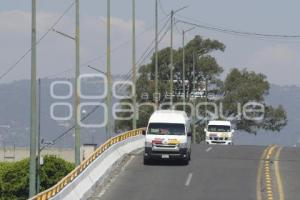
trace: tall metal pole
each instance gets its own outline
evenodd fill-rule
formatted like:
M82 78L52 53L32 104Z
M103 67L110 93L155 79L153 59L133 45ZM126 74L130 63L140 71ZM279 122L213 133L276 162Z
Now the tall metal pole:
M136 129L137 127L137 115L136 110L137 112L136 105L136 69L136 24L135 17L136 19L135 8L135 0L132 0L132 81L134 85L133 90L133 95L134 93L133 100L133 106L134 110L133 121L133 129Z
M32 51L31 52L31 124L30 145L30 162L29 193L29 197L35 196L36 192L36 143L37 139L36 136L37 128L37 124L36 97L36 0L32 0L32 30L31 47Z
M80 129L78 121L80 120L78 115L80 111L78 111L79 106L80 102L78 87L78 78L80 74L80 25L79 6L79 0L76 0L76 29L75 33L76 51L76 61L75 80L75 104L74 108L75 118L75 164L76 166L80 165Z
M158 101L159 103L158 94L158 0L156 0L155 3L155 101L156 107L158 110Z
M193 107L193 143L195 143L196 129L196 105L195 107L196 102L195 89L196 91L195 84L196 80L195 75L195 67L196 63L195 56L195 52L193 52L193 95L194 93L193 105L194 109Z
M173 109L173 71L174 67L173 58L173 26L174 12L172 9L171 14L171 39L170 56L170 92L171 96L170 97L170 101L171 109Z
M112 92L111 94L112 86L111 67L111 27L110 4L110 0L107 0L107 77L108 81L107 90L108 92L106 102L108 112L107 115L108 119L107 120L107 127L106 127L108 138L110 138L112 133L111 113L112 105L111 100L112 102Z
M196 27L192 27L194 28L191 28L187 30L183 30L182 33L182 59L183 65L182 63L183 69L182 69L183 71L183 110L186 111L186 92L185 87L186 73L185 56L185 34L190 31L194 29Z
M182 68L183 72L182 71L183 75L183 86L182 84L183 88L183 110L186 111L185 98L185 93L186 95L185 90L185 32L183 29L182 36L183 34L182 43L182 62L183 70Z
M40 145L41 125L41 80L39 77L38 82L38 124L37 141L37 181L36 192L39 193L40 191Z

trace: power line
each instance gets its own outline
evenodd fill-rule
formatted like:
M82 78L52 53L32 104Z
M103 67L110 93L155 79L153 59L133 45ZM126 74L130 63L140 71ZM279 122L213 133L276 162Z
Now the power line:
M74 125L68 129L67 130L63 132L49 143L48 143L40 149L42 150L48 147L48 146L56 144L60 139L72 131L75 127L75 125ZM83 122L84 121L100 108L99 104L98 106L92 107L94 108L79 121ZM140 68L142 64L151 54L154 50L154 48L152 48L150 52L148 52L147 56L144 56L143 60L142 60L136 63L139 63L139 68ZM167 28L161 37L159 41L159 43L161 42L166 35L168 31L168 28ZM166 27L167 26L163 26L162 31L161 29L160 34ZM125 80L126 81L130 79L130 76ZM150 47L153 45L153 42L151 42ZM130 74L131 70L130 71L126 74ZM120 87L122 87L126 84L122 84L122 86ZM167 25L168 23L169 19L166 23ZM147 52L149 49L150 48L147 48Z
M153 48L149 51L149 50L153 44L156 41L153 41L147 49L144 54L143 59L140 59L138 63L140 64L138 64L138 68L139 70L142 65L143 65L147 58L149 58L152 53L154 52L155 48L156 47L152 47ZM163 40L167 33L168 33L169 27L167 27L167 28L161 37L158 42L159 43ZM129 76L126 81L130 79L131 78L130 73L129 71ZM165 26L159 33L159 36L165 27L166 29L166 26ZM169 19L166 23L166 24L167 25L169 21ZM146 53L148 50L149 52L148 52L146 56ZM123 87L119 88L122 89L123 89Z
M181 32L179 27L177 25L179 21L177 21L174 23L176 32L180 35L183 33Z
M58 140L59 140L75 128L76 125L74 125L62 133L57 137L50 142L52 143L48 143L41 148L40 150L42 150L51 145L52 145L56 144ZM81 118L80 122L82 122L86 120L86 119L100 108L100 105L95 106L88 114L87 114L82 118Z
M246 36L262 38L283 39L300 39L300 35L291 35L273 34L269 34L253 32L239 31L231 29L228 29L220 27L207 25L190 22L179 18L178 21L184 24L192 25L193 26L204 29L214 31L223 33L236 35L241 36Z
M41 37L36 43L37 46L52 30L62 19L71 9L74 6L75 2L72 2L70 5L54 23ZM16 67L26 56L30 53L32 49L30 48L25 52L23 56L22 56L12 65L0 76L0 80L2 79Z
M158 0L159 4L159 7L165 16L169 16L170 14L166 12L166 11L163 6L161 0Z
M142 55L139 59L136 64L139 66L144 63L144 62L149 56L149 51L155 41L156 40L153 40L146 49ZM70 68L65 70L54 74L49 76L47 76L47 78L51 78L59 75L65 73L69 72L73 70L73 68ZM97 58L92 59L89 61L87 61L83 64L81 64L81 67L88 67L85 65L87 65L92 62L98 59L99 59L99 55ZM125 81L129 80L131 77L131 75L132 69L131 69L124 75L126 79ZM124 44L129 42L130 41L126 41L113 49L112 51L116 51L120 49ZM161 30L159 33L160 35L168 23L169 21L169 19L167 19L167 20L163 25ZM141 35L145 33L148 29L141 33ZM168 17L166 17L162 20L164 20ZM153 48L150 52L150 54L153 50Z
M100 59L105 57L106 55L106 53L103 54L103 55L92 58L81 64L81 68L83 67L87 67L86 65L90 64ZM50 78L55 77L62 74L72 71L74 67L71 67L63 71L55 73L55 74L50 75L46 76L46 78ZM123 47L127 45L131 40L128 40L124 42L112 49L112 53L117 51L121 49ZM145 33L153 28L153 25L151 25L143 31L137 35L137 38L141 37ZM169 16L165 16L161 21L164 21ZM130 73L131 73L131 71L127 72ZM137 63L138 65L138 62Z

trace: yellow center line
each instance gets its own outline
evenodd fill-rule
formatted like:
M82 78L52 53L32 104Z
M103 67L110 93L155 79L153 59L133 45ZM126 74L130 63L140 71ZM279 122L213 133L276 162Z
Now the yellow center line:
M273 145L269 150L267 153L265 160L265 167L264 171L265 177L266 190L267 198L269 200L273 200L273 192L272 183L272 179L270 171L270 160L273 152L276 147L276 145Z
M280 172L279 161L280 155L282 148L283 147L279 148L275 156L275 162L274 160L275 168L275 174L277 182L277 187L279 195L279 200L285 200L285 196L283 188L282 180Z
M262 172L264 164L264 158L265 158L267 153L272 146L268 146L263 152L260 158L260 160L258 168L256 183L256 192L257 200L262 200L262 191L261 193L262 187Z

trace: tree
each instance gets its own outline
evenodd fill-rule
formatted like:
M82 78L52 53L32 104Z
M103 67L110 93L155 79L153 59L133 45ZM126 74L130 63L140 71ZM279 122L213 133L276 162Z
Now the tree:
M195 38L188 43L185 48L186 62L187 70L187 74L186 79L189 80L193 80L193 68L194 56L195 58L195 69L196 73L195 76L197 82L205 82L204 86L207 86L209 81L216 81L217 77L223 72L223 67L219 66L215 58L206 54L216 51L224 51L226 46L222 43L216 40L204 39L200 36L195 36ZM182 49L179 49L178 52L179 56L176 57L180 59L177 61L176 70L180 75L178 80L182 80L182 58L183 54L182 53ZM192 90L192 81L189 81L189 89L188 94L190 94Z
M275 108L265 103L265 96L268 95L270 86L265 75L245 70L232 69L223 81L218 78L224 69L219 65L214 57L206 54L216 51L224 51L226 46L217 40L203 39L199 36L197 36L187 44L185 48L186 52L186 79L189 80L189 89L187 92L187 102L191 102L190 95L192 91L193 79L194 74L193 69L193 56L197 55L195 60L195 78L197 83L204 83L206 94L209 92L217 94L221 97L217 100L210 100L201 98L191 101L196 104L205 101L211 101L218 103L222 106L222 115L218 119L226 118L226 116L235 116L232 121L236 126L237 129L252 133L256 133L259 129L263 129L273 131L280 131L287 123L287 114L282 106ZM153 95L155 90L154 85L154 71L155 65L153 56L150 63L142 66L139 70L139 77L136 83L137 103L149 102L154 103ZM159 92L161 95L159 102L161 104L169 101L164 94L169 93L170 75L169 62L170 48L166 48L159 51L159 71L158 75L159 81ZM174 80L177 80L177 84L174 85L174 91L182 89L182 47L174 51L175 68L174 71ZM145 127L154 108L147 107L139 108L138 127ZM239 110L239 104L247 109L256 110L260 108L257 104L247 104L252 102L255 102L264 107L264 111L249 113L253 115L251 120L243 115L236 116ZM205 139L204 131L204 127L208 119L197 119L197 141ZM116 120L116 130L130 130L132 124L130 120ZM197 110L202 116L206 116L206 110L210 111L214 108L205 105L205 110ZM123 117L132 115L132 112L125 112L116 114ZM132 103L131 99L123 99L121 102ZM149 98L145 100L142 94L148 94ZM174 97L174 102L178 102L182 99ZM192 113L187 105L187 114ZM262 114L263 118L259 119L256 117ZM121 106L123 108L129 109L129 107Z
M204 39L200 36L194 36L196 37L185 45L186 59L186 80L192 80L193 78L193 54L196 54L195 65L196 67L195 74L197 82L214 80L223 70L218 64L214 57L205 54L218 50L223 51L225 50L225 45L216 40ZM140 67L139 71L139 75L136 84L137 103L150 102L154 103L154 99L153 95L155 92L155 56L153 55L150 63L147 64ZM169 79L170 81L170 47L159 50L158 57L159 68L158 77L159 82L158 85L158 90L160 94L159 104L170 101L166 96L167 93L170 94L169 88L170 84ZM174 79L179 83L174 85L174 91L182 90L182 48L174 50ZM139 118L137 122L139 127L143 127L146 126L153 109L149 107L143 107L143 110L139 109ZM127 120L116 120L115 125L116 131L131 129L131 121ZM190 81L187 94L188 100L192 89L192 81ZM121 113L116 114L121 117L128 117L133 113L126 113ZM123 99L120 103L125 103L132 102L132 99ZM146 100L142 98L144 94L148 94L148 99ZM175 96L174 102L179 101ZM128 94L132 90L128 87ZM122 107L128 109L127 105Z
M227 116L234 115L238 114L238 104L245 105L249 102L256 102L264 105L264 112L261 112L263 119L257 120L250 120L241 115L239 120L235 120L237 129L246 131L252 133L256 133L258 129L262 129L274 131L280 131L287 123L287 114L281 105L277 108L265 104L265 96L268 95L270 86L265 75L245 70L239 70L235 68L228 74L224 82L224 96L221 101L223 104L223 111ZM253 109L256 109L254 105ZM256 114L260 114L256 112Z

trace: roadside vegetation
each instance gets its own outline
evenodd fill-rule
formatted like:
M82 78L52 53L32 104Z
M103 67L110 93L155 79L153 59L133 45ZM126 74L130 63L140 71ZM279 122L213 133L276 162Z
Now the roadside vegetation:
M221 77L224 71L223 67L219 65L215 57L211 56L216 52L221 52L225 51L225 45L217 40L204 39L200 36L195 36L195 38L188 42L185 47L186 80L189 80L186 93L186 102L191 103L196 105L200 102L212 102L222 106L223 116L227 117L236 116L238 112L238 102L243 106L248 102L256 102L264 105L265 110L263 119L259 120L250 120L246 119L242 116L231 120L237 130L241 130L255 135L261 129L275 132L279 132L283 127L287 125L287 113L281 105L274 107L265 103L265 97L269 94L270 85L265 75L245 69L241 70L234 67L226 74ZM140 104L147 102L154 103L155 83L155 57L153 54L150 63L144 65L139 68L139 74L136 85L137 101ZM170 101L165 94L170 94L170 47L158 51L158 69L158 89L160 94L159 103L166 103ZM182 94L178 91L182 91L182 82L183 48L173 50L174 54L174 98L174 102L182 102ZM138 110L138 127L145 127L154 109L150 106L141 106ZM204 127L207 120L197 119L196 124L197 133L196 138L197 143L204 140ZM206 95L199 98L192 98L193 90L193 83L194 73L197 86L207 90ZM116 120L116 131L122 131L132 129L130 120ZM132 112L120 112L116 116L125 117L132 115ZM205 116L203 107L197 111ZM132 99L124 99L120 102L132 102ZM212 106L207 106L207 110L213 112ZM191 114L191 111L187 105L186 113ZM131 109L127 106L123 105L122 109ZM193 70L193 62L195 65L195 73ZM144 99L145 94L148 94L147 99ZM207 98L210 94L214 98ZM132 90L128 87L128 93ZM251 108L255 109L255 106Z
M22 200L28 199L29 183L29 159L25 159L20 161L14 162L0 162L0 200ZM40 176L41 183L40 192L54 185L71 171L74 169L74 164L68 162L60 158L53 156L44 156L44 163L41 167Z

